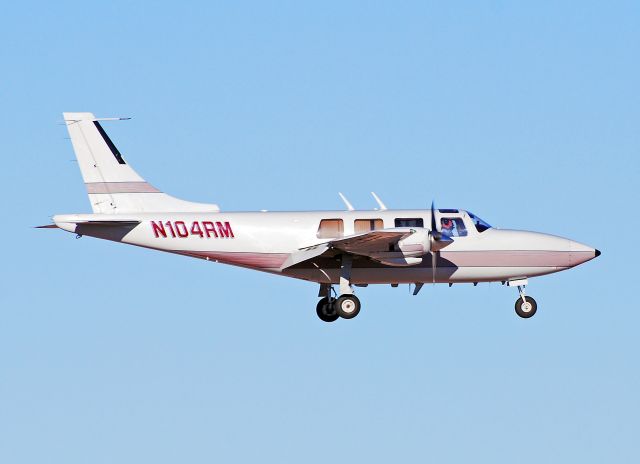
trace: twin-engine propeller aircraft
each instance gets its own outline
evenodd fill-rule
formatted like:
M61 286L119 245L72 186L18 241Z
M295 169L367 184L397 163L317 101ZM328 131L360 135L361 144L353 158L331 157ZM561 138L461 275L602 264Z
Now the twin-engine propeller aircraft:
M94 213L55 215L50 226L74 233L203 259L296 278L318 283L320 299L316 308L318 317L325 322L353 318L360 312L361 304L353 289L371 284L414 284L416 296L425 283L459 283L498 282L519 288L514 310L522 318L532 317L537 309L536 300L524 294L528 278L566 270L599 256L601 251L568 239L534 232L496 229L469 211L448 209L412 210L388 210L374 193L380 209L357 212L342 195L347 211L280 212L221 212L217 205L183 201L162 192L148 183L133 170L104 131L98 119L92 113L64 113L64 118Z

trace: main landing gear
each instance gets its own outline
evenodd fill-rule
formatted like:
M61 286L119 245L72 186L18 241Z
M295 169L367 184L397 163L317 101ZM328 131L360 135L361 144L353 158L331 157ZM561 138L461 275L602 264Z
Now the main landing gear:
M317 314L320 319L325 322L333 322L340 318L347 319L351 319L357 316L360 311L361 305L360 300L354 295L343 295L338 298L333 298L323 297L318 303L316 309Z
M340 318L347 319L351 319L355 317L359 314L361 307L360 300L353 294L353 290L350 282L352 258L350 255L343 255L341 259L340 295L337 299L332 296L333 289L331 284L321 284L319 296L323 296L318 303L316 309L317 314L320 319L325 322L333 322Z

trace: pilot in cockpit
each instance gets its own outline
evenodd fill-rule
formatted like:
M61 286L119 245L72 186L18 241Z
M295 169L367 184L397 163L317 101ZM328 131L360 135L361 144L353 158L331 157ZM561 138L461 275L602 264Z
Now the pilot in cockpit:
M444 236L448 237L452 237L454 234L454 221L450 218L442 218L441 221L441 232Z

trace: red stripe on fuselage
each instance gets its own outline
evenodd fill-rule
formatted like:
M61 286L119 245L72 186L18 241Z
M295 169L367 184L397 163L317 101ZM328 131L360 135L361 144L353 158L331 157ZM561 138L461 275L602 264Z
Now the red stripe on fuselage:
M262 253L240 252L216 252L196 251L192 252L184 251L180 251L179 253L217 261L222 263L243 266L252 268L269 269L273 269L280 268L289 255L285 253Z

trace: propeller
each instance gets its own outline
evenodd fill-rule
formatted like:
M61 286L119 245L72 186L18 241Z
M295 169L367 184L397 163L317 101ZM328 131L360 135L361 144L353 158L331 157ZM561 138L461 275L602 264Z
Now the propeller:
M437 229L435 214L434 200L433 202L432 200L431 209L431 234L434 239L437 240L441 239L442 235Z
M437 258L436 251L434 246L434 242L442 238L442 234L437 230L436 222L435 213L434 201L432 201L431 208L431 216L430 245L430 249L432 257L432 283L435 283L436 269Z

